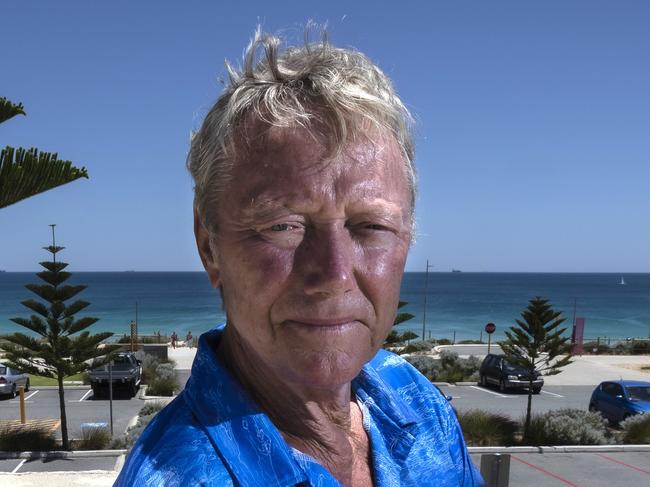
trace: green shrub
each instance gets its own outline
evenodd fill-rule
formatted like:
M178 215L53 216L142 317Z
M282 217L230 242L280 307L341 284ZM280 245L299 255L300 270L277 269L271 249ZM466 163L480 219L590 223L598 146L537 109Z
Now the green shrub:
M110 433L107 426L100 426L98 427L86 428L82 429L82 435L81 439L75 442L74 447L75 450L99 450L106 449L111 440Z
M111 449L130 449L136 442L140 435L155 416L166 404L161 401L153 401L151 402L147 402L140 411L139 414L138 420L135 426L129 428L123 435L114 438L110 445Z
M448 350L443 350L440 355L441 370L437 378L438 381L453 383L468 381L476 381L478 378L478 371L480 367L480 361L477 357L471 356L466 359L459 358L456 352Z
M620 423L620 426L623 431L622 440L624 444L650 444L650 415L635 415L626 419Z
M447 339L441 339L437 340L437 345L452 345L451 340Z
M650 354L650 340L634 340L630 345L630 353L634 355L643 355Z
M156 357L150 354L145 354L142 360L142 368L141 381L145 384L149 384L156 376L156 368L161 364Z
M152 381L148 386L147 391L147 395L152 396L173 396L175 392L179 389L179 387L174 377L170 378L158 378Z
M51 451L57 449L58 444L54 436L54 431L30 425L25 426L9 425L0 427L0 451Z
M594 354L598 355L607 354L611 354L613 349L604 342L592 341L591 342L587 342L583 344L583 349L586 354Z
M145 404L139 412L139 416L141 417L154 415L165 407L166 403L158 400L153 400L155 401L150 401Z
M468 340L462 340L456 343L461 344L483 344L484 342L480 340L466 339Z
M436 381L440 372L440 361L430 356L424 355L412 355L404 358L429 380L432 381Z
M424 341L419 341L407 345L401 349L398 353L401 355L405 354L421 352L430 352L434 346L430 342Z
M598 413L575 409L560 409L533 416L527 438L524 438L524 443L537 446L548 445L601 445L614 443L608 431L606 420Z
M466 443L471 446L512 446L515 442L515 435L518 429L517 422L504 415L478 410L470 410L458 414L458 418Z

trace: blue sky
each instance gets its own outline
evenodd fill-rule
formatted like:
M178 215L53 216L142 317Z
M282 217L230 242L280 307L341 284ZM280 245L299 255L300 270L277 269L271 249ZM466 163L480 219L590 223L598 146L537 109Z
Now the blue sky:
M31 272L46 255L40 248L49 242L49 223L55 223L72 270L200 270L191 225L191 181L184 168L190 133L219 94L224 59L238 60L258 21L269 31L282 31L293 42L300 41L306 20L328 21L332 43L362 49L392 77L401 96L417 117L417 160L420 182L417 216L418 234L406 270L423 270L427 257L438 270L580 272L650 272L650 2L566 1L425 2L313 1L281 2L131 2L3 2L0 9L3 26L0 35L0 95L24 104L28 115L0 125L0 144L35 146L87 167L91 176L0 210L0 269Z

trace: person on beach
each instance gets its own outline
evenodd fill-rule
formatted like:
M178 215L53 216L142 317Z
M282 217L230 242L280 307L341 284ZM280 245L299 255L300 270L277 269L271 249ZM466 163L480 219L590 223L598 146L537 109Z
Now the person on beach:
M469 457L456 416L442 394L407 361L381 348L397 313L401 280L414 229L415 175L411 117L386 75L361 52L335 47L323 40L281 50L281 39L258 31L246 51L241 71L228 66L230 82L208 113L192 142L187 164L194 180L194 229L198 250L210 283L221 294L227 322L201 335L187 387L146 428L129 454L115 486L209 486L475 486L483 483Z
M171 348L176 349L176 345L178 337L175 331L173 331L170 337L171 344Z
M187 334L186 337L186 346L190 348L192 348L193 344L193 336L190 330Z

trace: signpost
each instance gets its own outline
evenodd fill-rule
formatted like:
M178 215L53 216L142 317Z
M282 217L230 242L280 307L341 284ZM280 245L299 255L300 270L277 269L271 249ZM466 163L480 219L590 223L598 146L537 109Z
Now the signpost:
M485 330L488 335L488 354L490 353L491 341L491 334L495 332L496 330L496 326L494 323L490 322L485 325Z

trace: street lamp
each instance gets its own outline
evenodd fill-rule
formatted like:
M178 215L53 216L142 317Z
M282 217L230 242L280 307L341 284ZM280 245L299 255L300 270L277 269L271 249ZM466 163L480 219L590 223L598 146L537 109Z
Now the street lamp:
M422 331L422 340L424 341L426 338L425 331L426 333L426 314L427 298L428 278L429 268L431 268L434 266L429 264L429 260L427 258L426 265L425 281L424 298L423 320Z

